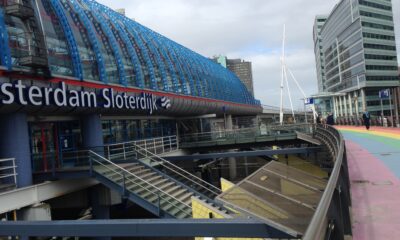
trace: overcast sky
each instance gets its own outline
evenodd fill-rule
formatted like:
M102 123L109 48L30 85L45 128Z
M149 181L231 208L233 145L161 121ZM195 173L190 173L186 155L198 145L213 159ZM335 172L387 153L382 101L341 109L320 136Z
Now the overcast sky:
M328 14L339 0L201 0L99 0L97 1L112 8L125 8L127 16L133 18L138 22L187 47L207 57L221 54L226 55L230 58L241 58L252 62L256 97L261 100L263 104L278 106L281 68L280 61L283 25L286 24L287 32L287 63L302 86L307 95L317 93L317 83L313 45L312 30L315 14ZM392 0L396 24L398 51L400 56L400 0ZM301 95L293 82L290 83L295 108L302 107ZM285 105L289 107L289 101L285 99Z

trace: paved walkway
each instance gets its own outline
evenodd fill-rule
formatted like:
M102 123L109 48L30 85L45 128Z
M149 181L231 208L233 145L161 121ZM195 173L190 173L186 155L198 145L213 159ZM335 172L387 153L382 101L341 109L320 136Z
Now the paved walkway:
M373 127L368 132L365 128L359 127L338 127L342 132L346 140L351 187L353 227L353 240L359 240L392 239L400 239L400 133L400 129L379 128Z

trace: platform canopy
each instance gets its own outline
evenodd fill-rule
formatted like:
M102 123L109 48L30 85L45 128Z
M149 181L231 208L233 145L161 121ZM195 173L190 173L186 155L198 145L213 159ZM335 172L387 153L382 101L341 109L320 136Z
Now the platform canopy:
M273 226L294 236L300 236L304 234L314 214L328 181L305 172L278 162L272 161L264 166L241 182L219 196L218 199L228 206L239 211L262 220L268 225Z

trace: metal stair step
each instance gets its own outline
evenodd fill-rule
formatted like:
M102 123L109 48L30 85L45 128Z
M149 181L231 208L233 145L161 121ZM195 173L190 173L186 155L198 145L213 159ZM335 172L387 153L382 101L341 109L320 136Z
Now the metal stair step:
M164 191L165 192L170 195L173 196L175 195L173 193L178 190L182 188L181 186L177 185L173 186L175 185L172 186Z
M187 191L187 189L183 188L180 189L172 194L175 198L179 199L179 197L180 197L186 193Z
M134 165L127 167L125 167L125 169L131 172L132 171L134 171L140 168L145 168L145 167L137 163L134 164Z
M160 179L154 182L152 182L153 185L158 186L161 184L165 183L165 182L169 181L169 179L163 178Z
M155 176L148 179L146 180L149 182L153 184L155 181L163 178L164 177L158 174L155 175Z
M145 179L147 181L149 177L151 177L159 174L155 173L156 172L150 172L143 175L140 175L140 178Z
M171 181L167 181L167 182L161 185L158 185L157 187L162 190L164 191L169 187L175 184L175 183Z
M184 202L188 199L190 200L190 204L187 205L191 205L191 198L194 194L192 192L188 192L177 199L181 200L180 201Z

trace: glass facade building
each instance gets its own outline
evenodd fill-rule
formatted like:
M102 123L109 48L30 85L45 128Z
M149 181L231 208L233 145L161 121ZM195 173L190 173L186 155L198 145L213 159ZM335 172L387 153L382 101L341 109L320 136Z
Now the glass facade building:
M183 134L217 129L220 125L211 125L227 116L231 119L240 116L255 116L263 111L260 104L235 74L212 61L93 0L0 0L0 130L2 134L0 141L0 158L15 158L18 169L19 186L32 185L32 174L36 172L49 172L55 166L68 166L72 164L65 156L65 152L75 152L80 150L96 149L104 145L160 137L178 135L179 129Z
M393 89L399 86L399 80L397 70L398 65L391 0L341 0L327 18L316 17L314 29L315 52L317 61L318 83L320 93L345 93L344 95L331 98L337 116L345 118L358 117L363 111L368 110L371 114L379 117L382 113L386 116L390 115L391 107L397 105L391 100L385 100L382 109L378 93L381 90L390 88L394 95Z
M256 106L258 102L235 75L204 57L182 46L128 18L92 0L52 0L26 1L26 6L30 6L34 11L36 21L29 23L25 19L7 13L7 5L15 0L1 1L2 5L0 23L2 31L7 33L2 40L5 44L1 64L12 70L38 71L20 60L29 54L32 47L42 48L51 76L67 76L79 80L100 82L106 84L114 84L122 86L176 93L184 95L208 98ZM43 44L38 40L44 38Z

